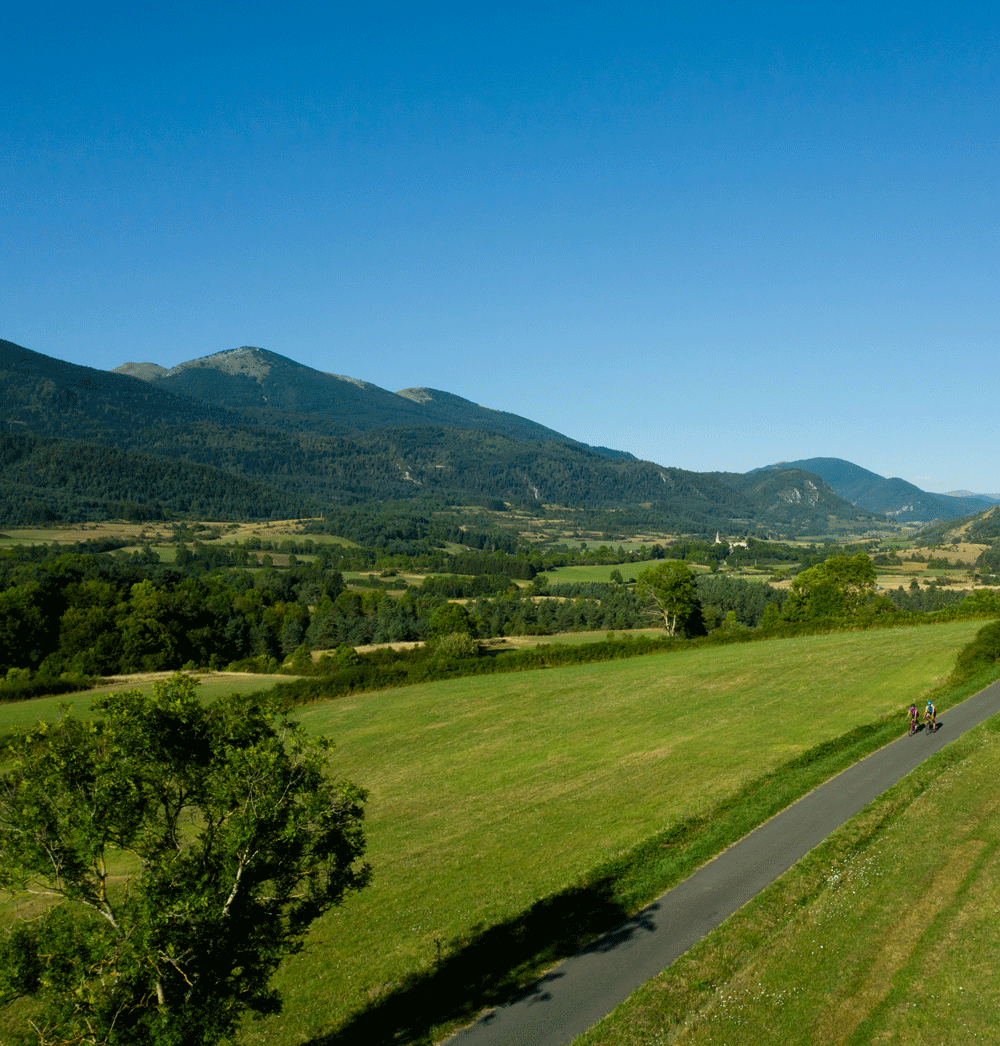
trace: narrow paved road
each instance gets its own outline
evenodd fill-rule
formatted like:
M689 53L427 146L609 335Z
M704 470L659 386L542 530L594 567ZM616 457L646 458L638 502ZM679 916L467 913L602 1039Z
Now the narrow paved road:
M483 1016L448 1040L448 1046L564 1046L603 1017L648 979L657 974L797 862L815 846L928 757L1000 709L1000 681L942 714L937 733L902 737L839 774L755 830L636 915L526 988L519 997Z

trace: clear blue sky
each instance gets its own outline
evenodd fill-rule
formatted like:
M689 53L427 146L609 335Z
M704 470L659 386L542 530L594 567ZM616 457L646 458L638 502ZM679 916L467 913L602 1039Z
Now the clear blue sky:
M103 368L140 360L168 366L243 344L259 345L319 369L361 378L388 389L431 386L537 420L573 437L685 469L739 471L797 457L836 456L932 490L1000 491L995 401L1000 378L998 273L1000 6L891 3L206 4L7 5L0 48L0 336L61 359Z

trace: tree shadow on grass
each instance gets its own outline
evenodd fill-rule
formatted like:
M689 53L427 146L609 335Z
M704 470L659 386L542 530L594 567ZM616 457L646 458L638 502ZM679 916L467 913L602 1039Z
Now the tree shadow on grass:
M527 912L505 922L450 941L433 967L409 978L334 1031L311 1039L308 1046L383 1046L434 1042L433 1030L453 1022L471 1022L482 1009L533 996L543 1002L548 996L547 986L562 975L556 970L539 977L537 971L583 949L611 951L645 927L642 914L631 917L615 898L615 879L610 877L569 889L535 903Z

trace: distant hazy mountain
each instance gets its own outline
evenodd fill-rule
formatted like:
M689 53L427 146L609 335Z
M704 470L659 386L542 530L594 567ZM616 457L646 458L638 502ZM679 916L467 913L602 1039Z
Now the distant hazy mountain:
M978 493L966 490L958 490L945 492L944 495L950 497L964 497L978 499L984 499L993 502L1000 502L1000 494Z
M899 477L888 479L842 459L818 457L790 462L777 463L753 471L803 470L814 474L824 480L834 493L860 508L887 516L902 522L945 520L971 515L995 504L991 498L977 495L956 496L926 492Z

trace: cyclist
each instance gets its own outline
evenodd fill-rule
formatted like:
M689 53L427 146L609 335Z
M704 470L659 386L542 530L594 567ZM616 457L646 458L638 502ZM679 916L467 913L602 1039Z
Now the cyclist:
M924 715L924 719L928 726L929 733L935 732L936 728L936 709L931 700L928 699Z
M909 726L909 734L911 735L916 732L918 728L919 716L918 710L916 704L912 702L908 710Z

